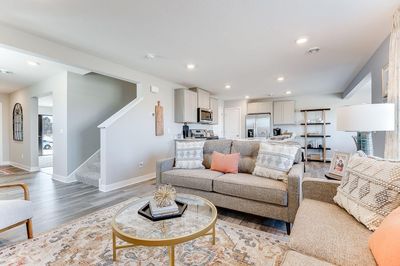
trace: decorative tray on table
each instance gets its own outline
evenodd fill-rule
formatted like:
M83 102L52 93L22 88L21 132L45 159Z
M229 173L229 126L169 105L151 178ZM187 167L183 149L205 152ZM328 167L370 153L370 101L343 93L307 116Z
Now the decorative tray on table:
M181 217L185 211L187 207L187 204L176 200L175 201L178 207L179 211L178 213L166 215L164 216L158 216L156 217L152 216L150 209L150 202L146 203L143 207L139 209L138 213L143 216L151 220L152 221L157 221L174 218Z

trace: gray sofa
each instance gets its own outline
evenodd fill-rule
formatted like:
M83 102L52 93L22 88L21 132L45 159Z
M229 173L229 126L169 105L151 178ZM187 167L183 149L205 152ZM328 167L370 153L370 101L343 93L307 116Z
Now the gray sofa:
M304 198L301 203L297 213L289 243L290 250L286 254L282 265L287 266L293 265L300 266L335 265L377 265L368 246L368 239L372 232L354 218L343 209L336 205L333 201L338 186L341 182L337 181L310 178L304 178L302 186Z
M304 169L304 164L300 162L294 165L289 172L287 184L283 182L262 177L251 175L254 169L259 147L259 142L255 141L210 140L205 142L204 149L204 159L203 164L206 169L174 169L174 158L165 159L157 161L157 184L170 184L174 186L178 192L197 195L208 199L217 206L230 209L258 215L284 221L286 224L288 234L290 234L290 225L294 220L299 204L301 181L303 177ZM233 153L240 153L239 174L224 174L220 172L210 170L211 160L211 153L215 151L226 154Z

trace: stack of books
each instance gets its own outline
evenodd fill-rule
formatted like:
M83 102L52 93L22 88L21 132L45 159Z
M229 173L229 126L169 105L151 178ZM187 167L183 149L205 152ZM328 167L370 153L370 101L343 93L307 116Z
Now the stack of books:
M152 216L155 217L160 217L173 215L179 213L179 209L176 203L174 201L170 206L162 207L158 207L154 199L151 199L150 202L150 211Z

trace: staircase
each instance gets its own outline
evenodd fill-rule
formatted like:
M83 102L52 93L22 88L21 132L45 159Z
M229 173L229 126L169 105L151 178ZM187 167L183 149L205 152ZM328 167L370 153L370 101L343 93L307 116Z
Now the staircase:
M74 174L77 181L90 185L97 187L99 187L100 173L100 150L99 150L95 153L76 170Z

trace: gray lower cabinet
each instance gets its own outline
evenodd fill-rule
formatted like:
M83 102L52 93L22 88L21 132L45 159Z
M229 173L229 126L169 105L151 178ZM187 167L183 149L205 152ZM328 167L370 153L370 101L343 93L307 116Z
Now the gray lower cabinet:
M183 122L192 123L197 123L197 93L193 91L186 89L175 89L174 93L175 101L175 122L178 123L185 123Z

